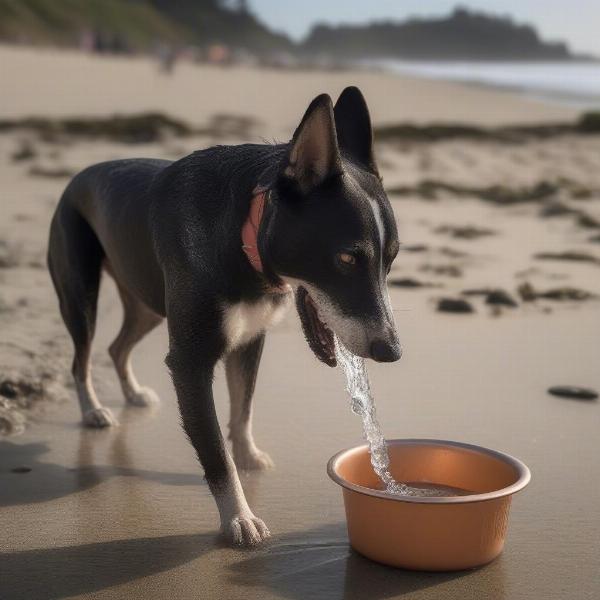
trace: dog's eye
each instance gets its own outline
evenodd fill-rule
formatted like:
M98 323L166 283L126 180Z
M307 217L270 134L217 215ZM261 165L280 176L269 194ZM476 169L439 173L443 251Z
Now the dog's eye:
M356 257L351 254L343 252L338 254L338 257L341 262L347 265L354 265L356 262Z

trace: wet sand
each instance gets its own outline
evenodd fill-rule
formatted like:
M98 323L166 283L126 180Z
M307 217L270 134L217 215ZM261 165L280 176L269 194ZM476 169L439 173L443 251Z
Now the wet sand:
M271 543L254 551L231 550L218 539L218 514L191 448L181 430L173 389L163 362L167 347L164 325L143 341L132 358L139 380L157 390L163 402L154 410L125 408L106 350L119 327L121 310L112 282L106 278L102 290L94 357L98 396L117 414L122 426L108 432L81 429L77 404L67 377L71 351L43 263L48 223L67 178L32 176L32 165L75 170L102 159L140 155L174 158L218 139L176 139L136 146L97 141L54 144L32 139L37 157L17 162L10 158L28 135L0 135L2 196L0 238L13 253L0 269L0 357L3 372L47 371L60 392L34 413L24 434L0 439L0 596L1 600L87 598L429 599L595 599L600 587L600 519L599 403L567 400L547 395L547 388L558 383L598 387L600 301L522 303L516 288L526 281L543 290L569 285L600 295L600 268L594 263L538 260L535 253L574 251L600 256L600 246L588 239L598 231L581 226L572 214L542 219L540 202L507 207L443 192L433 201L415 193L391 195L404 246L390 278L414 278L440 287L390 290L405 353L399 364L369 366L380 421L387 438L428 437L479 444L518 456L532 469L532 484L514 499L506 549L498 561L476 571L448 574L418 574L378 566L352 552L347 544L341 492L325 475L326 462L337 450L361 443L361 421L350 411L341 373L319 364L305 344L294 314L268 335L256 392L254 433L259 447L271 454L277 468L241 476L249 503L274 533ZM433 144L386 144L377 150L387 188L435 179L468 186L530 186L541 180L563 181L551 199L600 219L599 136L561 138L508 145L458 140ZM70 77L72 55L40 57L36 67L28 50L13 64L25 68L0 103L1 115L117 112L140 98L118 84L139 74L139 62L83 62L95 74L89 90ZM566 117L563 110L488 91L484 105L477 89L394 79L388 95L384 75L362 75L374 99L376 120L450 120L471 111L476 122L522 122ZM262 123L255 135L286 131L315 88L335 92L351 75L300 74L272 73L265 79L255 70L252 86L277 81L306 91L298 106L275 109L271 120L263 102L230 104L242 114L249 105ZM500 310L470 296L475 314L455 315L436 312L439 297L460 297L464 289L490 287L506 289L519 303L518 308ZM184 117L191 115L192 99L163 90L139 103L143 108L164 101L160 109ZM223 370L218 370L215 391L220 421L227 423L228 407ZM447 225L493 229L494 234L473 240L453 237ZM444 102L434 94L426 106L419 106L419 94L435 89L471 104ZM206 70L212 84L232 85L229 71ZM17 104L38 73L39 95ZM215 106L202 106L193 121L206 123ZM186 67L174 87L184 89ZM587 198L577 198L571 189L575 183ZM95 92L102 86L113 91L102 98ZM413 105L396 109L409 96Z
M597 458L598 406L548 397L545 386L561 380L596 383L598 357L580 350L596 343L598 314L582 310L575 321L570 314L503 319L482 335L480 317L468 322L415 307L398 318L407 354L397 366L370 368L381 421L388 437L431 437L477 443L512 453L525 461L534 473L531 485L514 499L507 546L501 558L483 569L455 574L409 573L378 566L352 552L347 543L340 490L325 476L325 462L335 451L360 442L360 422L350 412L339 373L315 363L293 320L269 335L256 396L256 439L277 463L274 470L241 478L250 503L275 534L268 546L256 551L236 551L222 546L216 536L217 513L192 452L181 431L170 382L162 364L167 342L162 328L144 342L134 357L139 378L156 389L164 400L155 412L123 407L113 376L104 367L98 371L103 398L123 423L113 431L81 430L74 399L18 438L0 441L0 500L3 525L0 589L2 599L115 598L442 598L480 599L593 598L598 589L600 525L598 519L600 464ZM103 352L118 324L119 309L113 290L103 296L96 363L107 362ZM226 422L227 406L223 377L219 372L216 393L221 423ZM7 470L21 464L33 468L29 474L14 474ZM406 299L393 294L397 306L406 306Z

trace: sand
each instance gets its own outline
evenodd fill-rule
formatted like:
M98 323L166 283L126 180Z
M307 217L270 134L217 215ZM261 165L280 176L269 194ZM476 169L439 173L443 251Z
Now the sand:
M125 408L105 350L118 329L121 311L112 282L103 284L94 359L98 395L120 418L120 428L102 432L80 429L78 410L68 376L71 349L43 263L49 218L68 178L31 176L32 166L74 171L101 159L140 155L173 158L218 140L202 136L140 145L76 141L60 144L42 142L27 132L0 134L1 219L0 224L0 375L42 382L46 393L25 416L30 420L23 434L0 438L0 513L3 526L0 562L0 599L106 598L337 598L584 599L596 597L600 585L599 450L600 405L555 398L545 392L550 385L569 384L598 387L600 301L522 303L517 288L527 281L537 290L572 287L600 295L599 264L535 259L535 253L577 251L600 257L600 244L589 241L600 230L580 225L581 213L600 220L600 136L569 136L511 144L457 140L432 144L390 143L377 148L387 189L433 180L480 188L501 184L513 189L548 181L557 187L547 200L506 207L442 190L433 201L415 192L391 195L404 246L390 279L412 278L435 287L390 288L405 355L394 365L369 365L380 421L387 437L428 437L476 443L513 454L531 466L533 483L514 500L506 550L500 559L478 571L453 574L418 574L379 567L349 550L340 492L325 474L325 462L337 450L360 443L360 420L349 411L341 374L318 363L304 341L294 314L268 336L256 394L255 430L257 442L276 462L275 470L241 476L250 504L274 532L273 541L257 551L227 549L217 538L217 512L191 449L180 428L174 394L163 360L167 346L164 326L150 335L133 356L138 379L157 390L163 401L155 410ZM157 110L202 125L220 112L257 118L252 137L287 137L313 94L328 90L333 96L348 82L363 87L376 123L459 120L482 124L519 123L572 119L570 110L491 90L369 73L284 72L181 66L170 80L158 75L154 65L144 60L89 58L70 53L1 48L0 118L28 115L78 115ZM476 312L460 316L435 310L440 297L458 298L467 289L501 287L520 304L513 309L488 306L480 296L467 297ZM437 230L448 225L493 229L493 235L467 240ZM228 409L222 369L218 370L215 393L221 423L226 424ZM539 212L559 201L571 214L542 218ZM11 157L27 141L37 156L15 162ZM12 473L15 467L31 468L27 473Z
M260 134L268 138L275 136L286 140L312 98L325 90L334 97L349 84L359 85L366 97L378 124L410 120L421 122L437 120L491 124L567 120L576 113L572 110L480 87L468 87L450 83L367 72L348 72L260 70L248 67L214 67L180 64L172 77L159 76L157 65L150 60L83 56L78 53L1 48L2 66L2 99L0 103L0 117L28 114L58 115L124 113L157 110L200 124L211 115L221 113L252 115L262 123Z

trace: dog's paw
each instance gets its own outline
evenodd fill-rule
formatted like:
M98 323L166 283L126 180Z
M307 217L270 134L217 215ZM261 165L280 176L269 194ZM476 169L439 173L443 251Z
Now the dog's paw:
M224 533L231 543L236 546L245 547L253 547L263 542L270 537L270 533L264 522L250 513L248 516L237 516L230 520L224 527Z
M128 404L138 407L144 407L153 406L159 403L160 401L159 397L153 389L146 387L141 387L138 392L129 394L126 399Z
M86 427L97 428L109 427L118 425L118 421L113 415L109 408L101 407L100 408L92 409L83 414L83 423Z
M274 467L274 463L269 454L256 448L234 448L234 461L238 469L245 470L266 470Z

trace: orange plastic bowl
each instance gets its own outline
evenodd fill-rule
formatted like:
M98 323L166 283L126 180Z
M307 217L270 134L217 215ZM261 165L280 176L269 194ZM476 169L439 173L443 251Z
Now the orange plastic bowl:
M327 470L332 480L342 486L350 544L356 551L377 562L407 569L433 571L449 571L473 568L490 562L502 552L507 531L511 496L525 487L530 481L530 471L524 463L506 454L473 445L449 441L415 440L388 440L390 471L396 480L402 482L434 484L467 490L467 495L440 497L417 497L390 494L377 488L380 483L372 468L367 445L341 451L330 459Z

